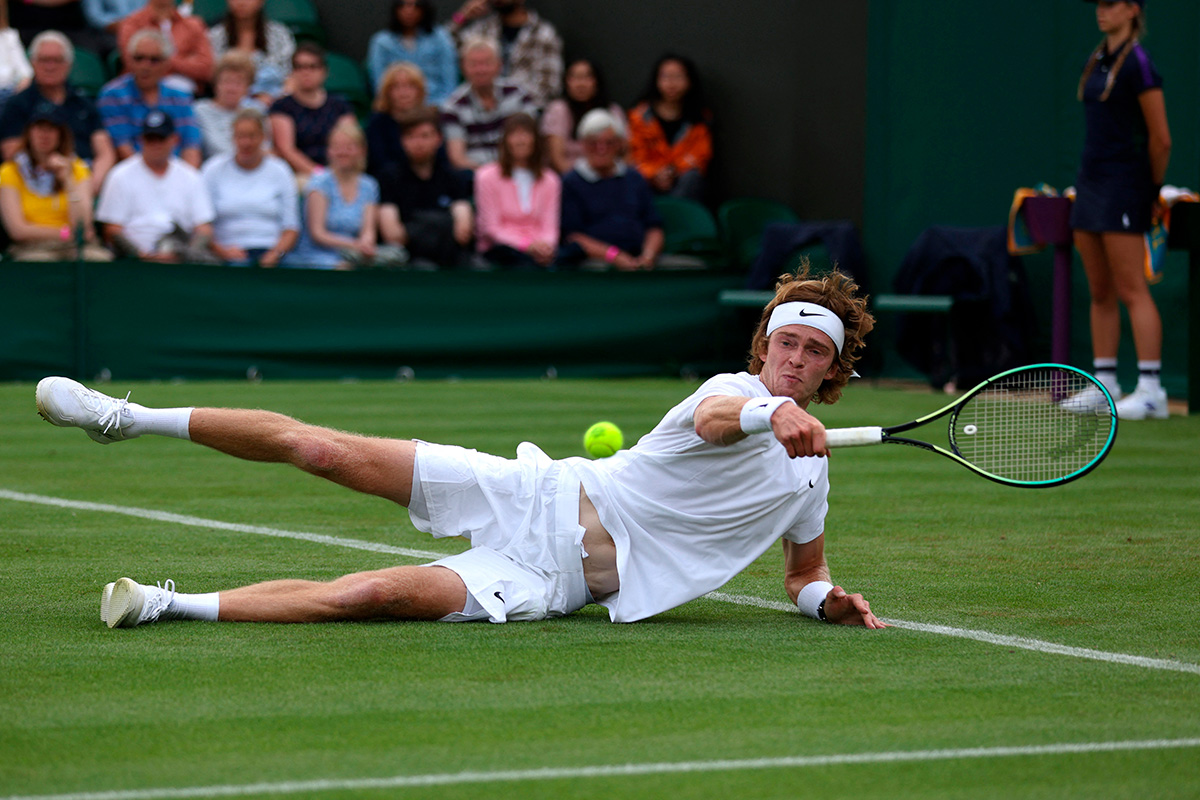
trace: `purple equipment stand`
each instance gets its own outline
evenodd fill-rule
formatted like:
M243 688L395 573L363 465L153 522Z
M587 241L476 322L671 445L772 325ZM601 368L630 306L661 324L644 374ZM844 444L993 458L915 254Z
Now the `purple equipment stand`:
M1027 197L1023 202L1021 209L1030 236L1038 245L1052 245L1054 249L1054 258L1051 355L1055 363L1070 364L1071 334L1071 273L1073 254L1073 235L1069 223L1071 200L1064 197L1039 197Z
M1185 250L1189 252L1188 297L1189 316L1187 321L1189 333L1188 348L1188 414L1200 414L1200 336L1197 331L1200 324L1200 288L1196 285L1200 277L1200 203L1188 202L1177 202L1172 206L1168 239L1168 249Z

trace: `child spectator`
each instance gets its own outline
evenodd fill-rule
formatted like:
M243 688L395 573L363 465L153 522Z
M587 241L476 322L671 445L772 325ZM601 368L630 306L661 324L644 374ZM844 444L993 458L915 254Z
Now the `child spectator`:
M564 97L551 101L544 111L541 129L546 138L550 164L560 173L566 173L583 154L582 144L576 137L577 126L587 112L595 108L605 108L618 117L624 115L619 105L610 102L601 73L594 63L586 59L577 59L568 65L565 78L566 92Z
M12 241L8 254L15 261L63 261L81 258L91 261L111 261L111 254L97 243L92 222L92 199L88 167L73 151L71 130L56 107L48 104L34 112L26 126L15 154L0 166L0 216Z
M538 133L536 120L522 112L506 120L500 144L498 161L480 168L475 174L475 200L477 211L477 247L487 260L501 266L519 268L547 268L554 262L559 238L561 179L546 163L544 138Z
M412 64L423 74L430 104L439 105L458 84L457 56L453 41L444 28L435 25L435 12L431 0L393 0L387 30L378 31L370 38L366 62L372 85L378 93L382 91L388 68L398 62Z
M251 58L255 68L255 77L248 93L264 103L270 103L284 94L284 88L291 73L291 63L296 47L292 33L284 24L267 18L264 12L264 0L227 0L227 14L208 31L208 40L217 59L230 52L240 52Z
M689 59L669 53L660 58L655 66L641 102L629 112L630 132L630 161L650 183L656 193L702 200L704 193L704 179L713 151L709 123L710 115L704 103L702 87L695 66Z

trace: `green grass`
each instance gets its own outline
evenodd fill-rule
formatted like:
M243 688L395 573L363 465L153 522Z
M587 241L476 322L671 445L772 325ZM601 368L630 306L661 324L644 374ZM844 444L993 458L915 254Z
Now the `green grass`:
M0 499L0 797L329 780L335 785L288 796L453 798L520 797L1192 798L1200 795L1200 751L1195 748L501 781L386 789L338 788L337 781L514 770L1192 738L1200 737L1200 675L1082 659L899 629L876 632L823 626L795 615L704 598L643 623L615 626L597 606L566 619L509 625L359 624L288 626L176 623L110 632L97 619L101 585L125 573L144 582L173 577L182 591L206 591L274 577L325 578L396 563L391 555ZM863 448L834 454L827 550L835 580L866 595L884 617L987 631L1116 653L1200 663L1200 476L1195 453L1200 417L1123 425L1113 454L1094 473L1064 488L1030 491L995 486L936 456L904 448ZM464 544L419 535L402 510L279 466L238 462L178 441L151 438L105 447L37 420L31 385L0 385L0 489L142 508L452 553ZM145 403L264 407L363 433L444 441L511 456L520 440L533 440L555 458L582 454L581 433L595 419L612 419L633 442L694 387L677 381L534 381L437 383L142 384L114 387ZM939 406L942 397L863 384L820 414L829 426L902 422ZM776 548L725 587L725 592L783 602L780 553Z

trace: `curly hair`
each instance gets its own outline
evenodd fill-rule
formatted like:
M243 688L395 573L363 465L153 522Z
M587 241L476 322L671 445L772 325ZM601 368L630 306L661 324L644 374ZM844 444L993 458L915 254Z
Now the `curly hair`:
M858 286L850 277L836 270L819 277L809 277L809 264L805 258L796 274L786 274L780 277L775 288L775 296L765 307L751 344L747 371L755 376L761 373L768 344L767 327L773 310L782 303L797 301L815 303L831 310L841 319L845 328L845 340L841 351L835 360L835 375L823 381L813 399L816 403L831 404L838 400L854 371L854 366L861 357L865 336L874 328L875 319L867 310L867 296L857 296Z

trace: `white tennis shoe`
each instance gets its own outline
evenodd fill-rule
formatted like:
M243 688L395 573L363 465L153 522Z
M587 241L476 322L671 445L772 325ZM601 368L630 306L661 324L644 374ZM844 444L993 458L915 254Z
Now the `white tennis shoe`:
M36 404L39 415L52 424L62 427L78 427L84 430L90 438L103 444L134 438L137 434L128 432L133 420L133 411L128 406L128 396L124 399L114 398L88 388L73 380L63 377L46 377L39 382L36 389Z
M174 599L175 589L173 580L167 580L164 585L157 586L141 585L129 578L122 578L117 581L106 585L102 593L101 604L101 619L109 628L124 627L132 627L157 621Z
M1065 411L1083 414L1090 414L1108 411L1108 401L1101 389L1094 385L1089 385L1087 388L1060 401L1058 406ZM1111 393L1114 401L1118 401L1122 394L1117 390Z
M1118 417L1122 420L1168 419L1169 413L1166 391L1161 388L1155 389L1144 389L1139 387L1132 393L1121 400L1116 405Z

